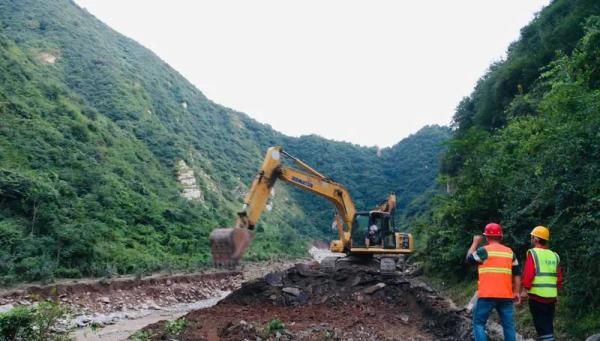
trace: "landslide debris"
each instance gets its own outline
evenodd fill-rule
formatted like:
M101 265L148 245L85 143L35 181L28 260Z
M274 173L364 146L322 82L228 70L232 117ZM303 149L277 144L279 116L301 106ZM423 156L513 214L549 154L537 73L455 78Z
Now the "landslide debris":
M270 273L261 278L243 283L241 288L235 291L213 307L192 312L182 318L186 320L186 328L177 335L178 340L321 340L463 340L469 338L469 318L466 312L455 307L452 302L441 297L425 284L403 274L383 275L377 271L349 266L331 273L322 272L317 262L306 264L298 264L286 270ZM143 330L155 340L170 338L165 331L165 323L157 323Z
M263 277L268 270L284 270L301 260L279 260L244 264L235 271L225 271L214 269L205 272L170 274L160 273L145 277L124 276L119 278L62 281L47 285L30 284L10 289L0 289L0 313L19 306L29 306L43 300L58 301L70 311L73 315L60 323L65 328L93 326L120 325L127 331L129 320L133 326L137 324L134 320L143 319L158 312L164 318L192 310L218 299L228 292L239 288L244 280L250 280ZM130 330L141 328L138 326Z
M241 272L217 272L215 273L207 273L185 274L161 277L152 277L140 279L125 278L107 281L101 280L78 283L62 283L44 286L31 285L24 289L0 292L0 304L30 305L39 300L50 300L59 301L74 311L86 314L93 313L108 313L118 311L153 308L155 309L183 302L193 302L215 296L215 292L220 291L232 290L238 287L243 279Z

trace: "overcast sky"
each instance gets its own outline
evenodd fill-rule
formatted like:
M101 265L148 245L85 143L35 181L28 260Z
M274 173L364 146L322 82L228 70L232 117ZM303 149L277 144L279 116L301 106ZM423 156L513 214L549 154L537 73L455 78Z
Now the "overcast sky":
M517 39L520 31L549 0L502 0L402 1L300 0L296 1L272 0L225 0L203 1L175 0L74 0L80 5L113 28L149 48L182 74L215 102L245 113L283 133L295 136L314 133L328 138L366 145L390 146L427 124L448 124L459 101L471 92L477 80L492 62L502 59L509 43Z

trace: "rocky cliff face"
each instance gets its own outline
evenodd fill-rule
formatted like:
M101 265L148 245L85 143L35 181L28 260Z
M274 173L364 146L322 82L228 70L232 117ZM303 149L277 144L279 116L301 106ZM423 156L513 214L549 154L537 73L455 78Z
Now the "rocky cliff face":
M179 160L177 163L177 178L179 183L181 187L181 194L185 199L190 200L194 200L204 202L204 197L202 192L198 186L196 180L196 176L193 169L188 166L184 160Z

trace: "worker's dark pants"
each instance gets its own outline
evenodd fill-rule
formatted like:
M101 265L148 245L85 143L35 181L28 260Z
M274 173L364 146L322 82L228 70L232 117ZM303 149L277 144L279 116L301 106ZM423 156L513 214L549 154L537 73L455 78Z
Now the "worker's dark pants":
M553 323L555 308L555 302L551 303L543 303L530 299L529 300L529 306L533 319L534 325L538 335L538 340L549 341L554 340L553 329Z

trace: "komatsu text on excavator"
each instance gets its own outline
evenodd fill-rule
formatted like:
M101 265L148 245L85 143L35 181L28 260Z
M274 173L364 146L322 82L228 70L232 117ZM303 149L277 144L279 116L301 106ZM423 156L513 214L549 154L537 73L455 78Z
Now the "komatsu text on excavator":
M413 250L413 242L412 235L398 231L394 224L394 212L396 205L396 197L394 193L389 194L386 200L371 211L358 212L347 189L286 152L279 145L268 149L262 165L255 178L249 191L246 196L242 210L238 214L236 225L232 228L218 228L212 231L209 237L214 263L218 266L232 266L238 263L243 253L249 246L253 236L253 230L265 207L269 204L274 184L280 180L325 198L334 204L336 211L335 224L339 238L331 242L330 251L353 256L366 256L381 255L381 270L386 272L395 270L394 255L410 254ZM282 161L284 156L295 163L296 168L284 165ZM369 227L376 232L369 235ZM374 237L369 244L369 237Z

